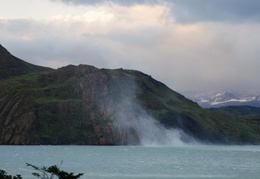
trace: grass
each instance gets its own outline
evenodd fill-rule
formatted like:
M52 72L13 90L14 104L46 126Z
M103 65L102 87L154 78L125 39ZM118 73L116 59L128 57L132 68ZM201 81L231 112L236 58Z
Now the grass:
M258 126L260 126L260 116L252 116L229 114L223 112L211 111L200 107L195 103L187 99L183 96L173 91L166 86L157 81L153 80L150 76L142 74L137 72L131 71L122 72L120 77L120 70L112 74L122 78L125 76L128 78L132 77L135 81L137 87L136 92L137 98L137 102L141 104L147 111L163 123L169 125L173 125L184 127L185 121L191 125L192 123L196 124L199 130L203 129L209 133L214 136L222 136L223 140L225 138L236 143L249 141L253 143L260 143L260 131ZM196 131L196 125L193 129L188 126L190 130ZM181 117L181 120L177 119Z
M94 131L93 126L81 125L79 121L84 121L90 119L90 113L101 115L96 105L101 101L95 101L87 111L82 110L83 101L81 88L78 81L88 79L93 81L98 80L99 74L108 75L108 81L104 81L108 84L109 92L104 96L100 96L95 100L104 100L104 98L108 98L114 102L118 100L122 100L130 98L144 109L167 127L178 127L200 138L206 138L214 140L218 137L226 138L234 142L243 142L260 143L260 116L252 116L238 115L204 109L200 107L195 103L187 99L183 96L173 91L165 85L140 72L131 70L101 70L96 73L93 72L77 76L74 71L76 67L70 67L57 70L51 70L14 77L0 81L0 99L1 103L10 100L14 95L21 96L31 99L36 107L35 115L37 119L34 123L34 127L30 133L35 139L39 138L46 143L53 142L62 141L62 137L66 139L65 143L71 142L77 139L82 140L94 141L98 138ZM107 121L97 118L99 127L106 127ZM92 86L85 86L86 90Z
M63 81L54 80L50 79L50 81L47 80L43 82L39 79L43 76L54 76L51 74L55 71L49 70L51 71L46 71L38 73L34 73L11 78L3 80L0 81L1 84L0 89L0 100L3 100L11 94L13 94L17 92L23 91L30 94L30 97L34 99L36 103L55 102L79 101L80 101L80 98L74 94L75 86L75 76L73 76Z

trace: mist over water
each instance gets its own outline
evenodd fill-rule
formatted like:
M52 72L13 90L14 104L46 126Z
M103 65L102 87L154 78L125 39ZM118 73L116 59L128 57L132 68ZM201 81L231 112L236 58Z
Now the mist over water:
M114 109L115 113L113 115L113 123L114 127L119 134L125 138L127 144L132 145L155 146L183 146L193 144L198 144L198 142L192 137L184 133L181 129L167 128L152 116L137 102L136 97L136 87L135 83L131 80L132 81L128 82L129 87L125 93L124 97L117 100L116 109Z
M141 106L130 101L126 101L120 105L121 109L119 109L113 122L115 128L119 131L125 135L128 144L140 144L146 146L182 146L188 144L185 139L190 138L189 144L196 143L189 136L179 129L168 129L166 128L144 110Z

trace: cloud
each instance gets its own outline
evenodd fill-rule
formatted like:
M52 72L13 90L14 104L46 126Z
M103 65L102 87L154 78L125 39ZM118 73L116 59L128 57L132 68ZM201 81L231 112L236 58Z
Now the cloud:
M209 0L211 1L203 0L174 0L173 2L176 8L173 8L173 13L178 21L188 23L192 22L213 21L225 21L232 22L249 21L247 20L254 21L260 21L260 12L258 7L260 6L260 1L256 0L249 1L245 0Z
M240 89L260 89L260 83L258 79L260 58L258 47L260 46L260 38L258 34L260 30L260 24L255 21L239 23L215 22L179 23L172 13L172 9L166 4L137 4L126 6L115 4L111 5L101 4L92 6L82 13L76 14L62 14L39 20L31 18L0 18L0 35L1 43L15 55L29 62L55 68L69 64L87 64L96 66L100 68L123 68L140 70L165 83L173 89L185 94L189 91Z
M76 5L93 5L101 3L108 2L114 3L127 6L135 4L145 4L156 3L159 1L157 0L130 0L132 1L126 0L50 0L53 1L62 2L67 4Z
M209 0L211 1L205 0L163 0L165 1L159 0L135 0L131 1L127 0L91 0L87 1L83 0L51 0L65 3L71 5L94 5L106 2L109 3L114 3L119 4L125 6L130 6L136 4L163 4L167 3L168 7L170 7L173 15L179 23L187 23L215 21L241 22L242 21L260 21L260 13L259 9L260 5L260 1L256 0L250 0L252 1L244 0Z

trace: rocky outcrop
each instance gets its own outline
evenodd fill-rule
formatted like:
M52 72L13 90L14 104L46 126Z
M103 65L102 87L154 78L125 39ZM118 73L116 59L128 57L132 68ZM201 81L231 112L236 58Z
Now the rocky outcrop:
M18 92L14 94L13 94L9 97L1 104L0 108L1 114L0 112L1 130L1 136L0 140L2 144L22 144L31 143L29 133L33 123L36 119L36 107L33 102L28 96L28 95L22 93L22 92Z
M1 127L0 128L1 133L0 144L85 144L98 145L121 144L115 139L117 135L113 129L112 112L108 113L107 106L113 106L114 102L110 95L109 75L104 71L91 66L86 65L74 66L71 65L60 69L26 76L20 79L15 78L19 84L19 89L8 85L9 80L4 80L4 85L8 86L9 90L4 90L9 96L2 95L0 120ZM27 77L34 79L28 83Z

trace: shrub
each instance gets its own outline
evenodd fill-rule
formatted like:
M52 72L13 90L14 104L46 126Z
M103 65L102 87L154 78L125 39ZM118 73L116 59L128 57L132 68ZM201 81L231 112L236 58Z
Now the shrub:
M83 173L80 173L76 175L73 174L75 173L69 173L59 169L56 165L51 166L47 168L48 167L38 167L34 165L27 163L27 166L31 167L37 171L38 172L31 173L35 176L42 179L54 179L52 178L57 177L59 179L76 179L81 178L79 177L83 175Z
M55 165L48 167L40 167L27 163L26 164L26 165L33 168L33 169L37 171L31 174L35 176L36 177L42 179L52 179L56 178L61 179L76 179L80 178L83 174L84 173L81 173L74 175L74 173L69 173L59 169L56 165ZM6 171L4 170L0 170L0 179L22 179L22 176L18 174L16 176L8 175Z
M7 175L7 172L3 170L0 170L0 179L22 179L21 175L17 174L16 176Z

